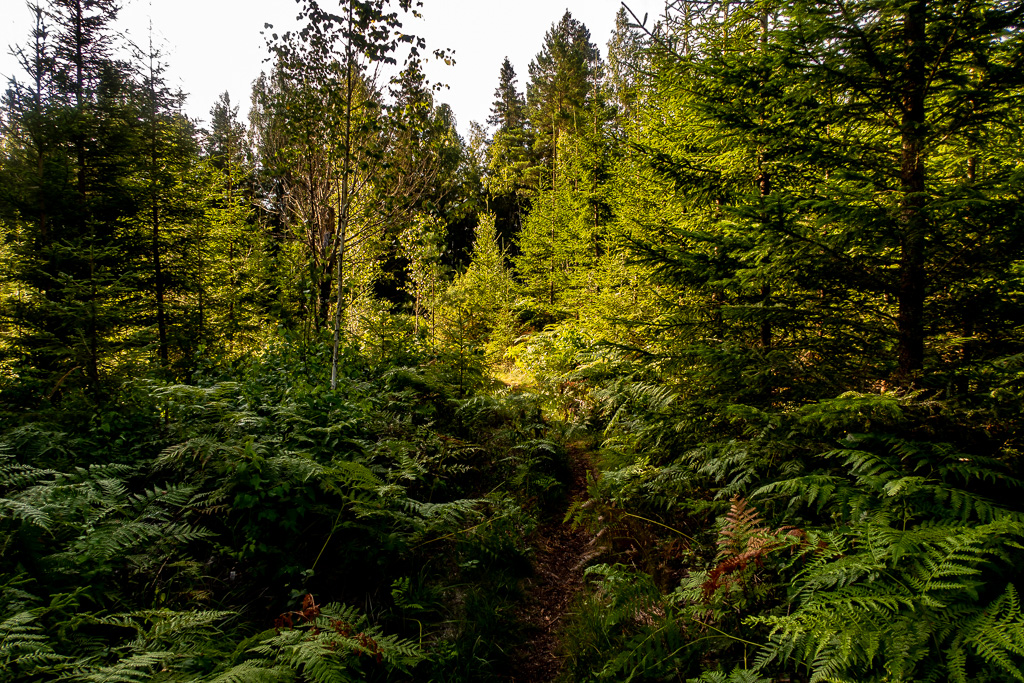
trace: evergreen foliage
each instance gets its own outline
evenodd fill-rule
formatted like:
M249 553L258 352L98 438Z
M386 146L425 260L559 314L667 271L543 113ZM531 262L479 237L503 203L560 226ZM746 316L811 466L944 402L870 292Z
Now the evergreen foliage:
M495 361L501 361L516 336L517 327L514 315L515 298L518 290L506 261L507 253L500 243L496 228L496 218L492 215L484 214L480 218L475 234L470 264L462 275L452 283L450 296L456 309L456 314L449 313L448 318L459 316L459 334L470 339L471 344L483 347L489 358Z
M0 107L0 681L487 681L506 678L523 651L540 657L524 614L532 562L560 521L575 529L582 588L554 619L561 681L1024 681L1024 623L1020 595L1024 562L1024 337L1021 324L1021 9L1016 3L862 0L787 3L673 2L653 21L620 9L604 63L588 29L567 11L545 34L522 94L510 60L503 61L488 125L473 124L468 144L424 64L452 58L401 29L414 1L300 2L300 29L268 36L271 64L254 85L248 125L226 92L214 103L206 131L185 117L156 48L123 59L114 1L50 0L42 5Z
M523 219L529 204L529 197L531 193L528 171L532 165L532 133L529 127L525 98L518 88L515 70L507 58L503 62L488 123L497 127L486 150L486 174L485 185L488 195L488 206L495 214L499 233L507 243L522 229Z
M530 82L527 88L527 99L530 120L535 132L535 146L539 159L539 165L550 179L555 177L555 171L552 167L556 160L558 143L563 132L578 134L588 128L589 118L584 115L595 93L600 71L600 57L598 49L590 40L590 31L567 11L560 20L545 33L544 47L530 64Z

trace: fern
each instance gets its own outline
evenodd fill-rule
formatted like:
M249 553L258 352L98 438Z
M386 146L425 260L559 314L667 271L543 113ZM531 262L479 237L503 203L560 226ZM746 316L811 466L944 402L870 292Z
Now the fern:
M173 653L165 652L145 652L124 657L114 664L97 668L91 671L80 671L74 678L91 683L142 683L152 680L158 671L164 668L165 664L174 657Z
M57 654L52 648L49 638L38 621L38 615L30 611L24 611L12 615L0 622L0 681L16 681L21 677L27 678L54 669L67 662L69 658Z
M600 680L630 681L677 675L685 667L691 655L684 630L675 618L671 605L665 600L649 576L632 571L621 565L596 565L587 569L586 576L598 580L595 592L580 606L573 631L568 632L573 646L567 653L571 666L585 677ZM593 672L589 675L583 674L587 669Z
M419 647L410 641L383 633L380 628L369 624L367 619L354 608L337 604L318 606L308 596L303 611L296 614L299 619L288 618L292 625L282 630L266 632L247 648L246 659L210 680L219 682L299 679L324 683L345 683L364 680L363 667L381 667L386 671L407 672L425 657Z
M757 671L744 669L734 669L728 676L722 672L706 672L696 679L688 679L686 683L771 683L774 679L762 677Z
M4 510L9 517L13 519L18 519L24 522L35 526L45 531L49 531L52 524L52 519L45 509L41 509L35 505L19 500L0 498L0 510Z
M209 683L276 683L296 680L299 676L291 667L284 665L278 665L262 660L248 660L234 666L227 671L213 678L208 679Z
M751 565L761 565L767 555L792 541L802 539L805 535L803 531L782 529L772 531L765 527L758 511L743 499L734 497L719 533L717 554L714 567L708 572L702 588L705 601L721 588L728 587L737 582L742 583L742 579L737 580L734 576L740 575Z
M951 677L966 680L966 657L962 650L968 647L988 665L1005 675L1024 682L1024 672L1021 667L1024 656L1024 620L1017 591L1010 583L1001 596L992 602L980 613L963 622L949 648L951 656L947 659Z
M990 603L981 602L982 578L993 562L1012 562L1006 550L1024 536L1024 527L1006 519L975 527L928 525L904 531L889 526L883 515L847 534L857 545L833 534L825 551L819 552L795 579L792 615L753 617L747 622L771 627L771 639L757 663L762 668L776 660L799 659L811 667L812 680L882 680L886 675L903 680L932 678L938 671L955 678L963 676L972 648L983 664L1007 671L1024 663L1020 647L1024 634L1024 626L1012 587ZM944 660L935 657L935 648L947 654Z
M222 629L217 625L235 616L231 611L177 611L166 609L153 609L95 617L88 621L92 623L118 627L135 632L135 637L127 645L136 650L173 652L178 655L200 653L213 641L222 636Z

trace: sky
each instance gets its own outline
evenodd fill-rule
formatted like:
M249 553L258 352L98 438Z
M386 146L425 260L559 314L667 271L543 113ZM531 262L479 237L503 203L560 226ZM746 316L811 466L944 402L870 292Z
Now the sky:
M528 80L528 64L542 47L544 34L568 10L588 27L603 56L613 28L620 0L424 0L421 21L409 16L403 29L426 38L428 49L453 48L456 65L428 64L426 69L429 79L449 85L435 99L449 104L455 113L461 133L465 134L471 121L486 122L502 61L507 55L515 68L522 92ZM274 25L276 33L294 27L299 5L293 0L125 0L116 27L137 44L147 45L151 17L156 45L165 53L170 82L188 94L186 113L194 119L208 120L210 109L222 91L227 91L243 117L247 115L251 83L268 66L264 61L268 55L262 31L266 22ZM2 0L7 9L0 14L0 75L4 82L21 71L8 47L26 43L32 27L32 17L23 0ZM652 22L664 7L664 0L626 0L630 8L640 17L649 12Z

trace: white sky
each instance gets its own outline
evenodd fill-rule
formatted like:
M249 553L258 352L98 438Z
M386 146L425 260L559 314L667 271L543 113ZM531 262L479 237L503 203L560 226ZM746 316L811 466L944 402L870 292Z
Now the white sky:
M520 90L525 91L529 63L542 47L544 33L568 10L590 29L591 35L604 57L620 1L612 0L424 0L422 22L409 17L403 30L426 37L428 50L444 47L455 49L456 66L428 65L427 72L431 80L447 83L451 88L436 95L439 102L448 102L457 116L460 132L467 132L470 120L483 123L488 115L502 60L508 55L517 73ZM116 25L140 45L147 45L149 20L152 16L156 42L166 53L169 80L189 95L185 111L193 118L208 120L208 112L220 93L227 89L244 119L248 109L251 82L264 70L267 53L261 32L266 22L279 32L293 26L299 5L292 0L126 0ZM7 47L28 42L33 20L23 0L0 0L6 9L0 12L0 75L4 81L21 71ZM664 6L664 0L628 0L628 4L639 17L649 13L653 22Z

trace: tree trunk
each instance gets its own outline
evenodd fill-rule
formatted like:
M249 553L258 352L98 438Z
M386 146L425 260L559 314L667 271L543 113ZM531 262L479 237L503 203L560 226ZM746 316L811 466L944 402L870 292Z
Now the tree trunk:
M343 307L343 265L347 227L350 216L349 197L350 168L352 149L353 58L352 41L349 37L346 47L346 85L345 130L341 193L338 217L337 238L335 242L336 264L336 304L334 320L331 377L330 384L332 391L337 388L340 341ZM352 5L348 4L348 24L351 29L353 17Z
M158 333L158 354L161 366L165 370L169 364L169 357L167 323L165 304L165 289L160 250L160 214L158 181L156 177L159 159L158 142L157 107L155 84L155 71L153 61L153 49L150 43L149 65L150 77L150 160L151 164L150 177L151 227L152 254L154 271Z
M767 310L770 305L772 290L771 282L763 284L761 288L762 320L760 328L760 344L762 349L767 350L771 348L773 331ZM764 199L771 193L771 176L765 168L764 149L760 148L758 152L758 172L757 183L761 205L761 217L762 225L766 224L769 218ZM762 9L759 18L760 29L759 44L762 51L767 50L768 42L769 18L767 9ZM761 125L764 125L764 116L762 111Z
M926 285L924 267L928 221L925 210L926 197L925 158L925 96L927 85L927 76L925 59L927 0L916 0L909 8L904 18L904 37L907 50L907 57L903 80L901 134L902 149L900 174L902 202L900 217L901 238L900 277L898 288L898 314L897 321L898 343L898 376L903 385L913 384L913 376L924 367L924 305Z
M160 361L162 367L166 368L169 363L169 357L167 323L165 307L165 286L160 255L159 208L154 197L152 211L152 246L156 295L158 331L159 342L158 353Z

